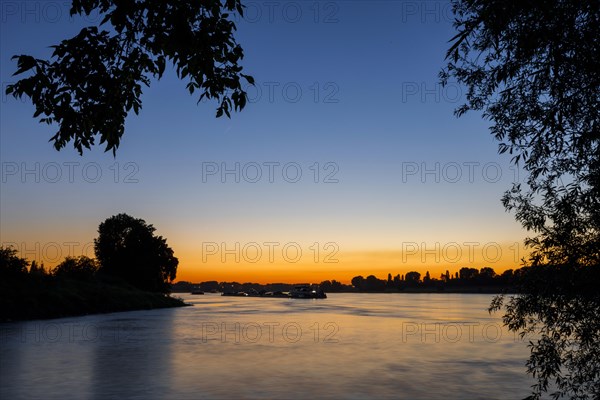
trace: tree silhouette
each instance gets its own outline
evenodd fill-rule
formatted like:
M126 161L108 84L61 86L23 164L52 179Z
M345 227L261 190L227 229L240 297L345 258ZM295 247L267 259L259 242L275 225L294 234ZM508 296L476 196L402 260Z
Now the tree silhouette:
M500 276L500 280L505 284L509 284L513 282L514 278L514 270L512 269L507 269L509 270L505 270Z
M175 279L178 264L178 260L174 255L173 251L167 244L163 237L154 235L155 228L141 219L137 219L125 214L119 214L109 218L100 224L98 231L99 235L94 241L96 258L100 264L99 273L120 278L132 285L143 290L166 293L170 291L170 282Z
M443 84L452 78L467 86L466 103L455 110L459 116L470 110L483 110L483 116L491 122L491 133L500 141L499 152L513 154L512 162L522 166L526 174L525 183L515 183L502 199L504 207L515 212L516 219L535 236L526 239L525 244L532 249L527 268L520 276L522 295L512 297L505 305L502 297L496 298L489 309L499 310L506 306L504 320L510 329L526 334L534 332L540 336L532 341L528 369L537 380L531 398L537 399L549 389L550 381L557 388L554 397L588 398L600 394L600 296L598 291L600 260L600 72L600 2L569 0L557 2L534 0L521 2L452 0L457 33L447 54L448 65L440 74Z
M43 268L40 268L35 260L33 261L32 261L30 266L29 269L29 273L32 274L36 274L41 272L42 270L43 272Z
M429 284L431 280L431 277L429 271L426 271L426 273L423 279L423 281L425 284Z
M496 274L493 268L489 267L484 267L479 270L478 276L478 280L482 283L485 284L489 284L493 282L493 280L496 276Z
M459 270L459 277L461 280L468 281L473 280L478 277L479 272L476 268L472 268L464 267Z
M66 257L64 261L59 264L53 269L53 274L58 277L65 277L82 280L87 280L92 279L95 273L98 269L97 261L85 256L80 256L78 257ZM33 269L33 262L32 267Z
M364 285L364 281L365 281L363 276L355 276L357 277L353 277L351 281L352 286L359 290L362 290Z
M4 278L8 278L21 277L28 273L27 269L29 262L24 258L17 256L17 250L11 247L0 246L0 277Z
M412 271L405 274L405 280L407 284L411 285L415 285L419 283L420 281L421 274L420 273L415 271Z
M370 291L378 292L379 291L384 291L386 287L386 281L384 280L379 279L375 276L373 275L369 275L364 281L363 285L365 290Z
M204 98L216 99L219 104L216 116L230 115L230 110L242 110L248 101L240 79L253 84L253 78L243 74L240 64L244 52L233 36L236 26L230 18L232 12L243 15L243 7L240 0L206 0L202 1L184 0L173 2L156 1L74 0L70 9L70 15L89 15L94 11L104 17L99 25L107 27L101 31L97 25L84 28L76 36L62 41L55 47L50 60L39 59L26 55L15 56L18 64L14 76L33 71L31 75L7 86L6 93L18 98L24 95L30 98L35 108L34 118L41 117L39 121L48 124L57 123L59 128L51 140L58 151L71 141L80 154L94 144L96 135L100 135L100 144L106 143L106 151L111 150L115 153L124 132L125 118L132 109L137 115L141 107L142 85L149 86L152 78L161 79L167 64L173 64L179 78L188 80L187 88L191 94L200 91L199 102Z

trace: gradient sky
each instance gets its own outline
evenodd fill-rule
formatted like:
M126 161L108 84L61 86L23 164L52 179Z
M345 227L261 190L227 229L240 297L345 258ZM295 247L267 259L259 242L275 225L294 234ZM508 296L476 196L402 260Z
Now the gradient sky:
M81 156L70 146L57 153L48 141L57 127L42 125L32 118L33 108L26 100L18 101L3 94L7 84L15 81L13 54L49 57L49 46L77 33L81 27L100 21L96 15L74 20L69 17L67 2L1 2L0 60L2 85L0 157L2 164L0 203L0 243L17 247L25 257L53 265L67 255L93 254L91 244L100 221L123 211L154 225L180 258L178 280L291 281L350 280L353 276L374 274L380 277L415 270L437 276L448 268L452 273L463 266L494 268L497 272L518 266L524 252L520 245L526 233L500 203L500 197L513 181L523 179L509 163L509 157L497 155L497 145L478 112L458 119L452 113L464 97L464 89L454 84L442 89L437 78L453 31L451 9L446 1L248 1L247 20L239 20L237 38L245 50L244 71L256 78L256 88L248 88L250 105L230 118L214 118L216 103L196 101L171 71L144 91L142 112L128 117L124 136L116 158L97 147ZM239 173L222 174L223 168L234 171L239 164Z

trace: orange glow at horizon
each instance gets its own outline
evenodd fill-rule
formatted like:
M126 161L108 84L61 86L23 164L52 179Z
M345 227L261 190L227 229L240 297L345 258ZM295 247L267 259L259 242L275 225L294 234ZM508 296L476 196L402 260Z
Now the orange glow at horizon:
M210 255L201 254L197 251L179 251L178 257L180 261L176 281L203 282L202 281L272 283L296 283L300 282L313 283L334 279L348 285L354 276L363 276L374 275L380 279L386 279L388 274L403 275L410 271L418 271L423 277L428 270L432 278L439 278L441 274L448 271L453 275L463 267L475 268L492 267L498 275L506 270L519 268L522 264L521 259L527 255L521 243L501 243L479 244L467 242L466 243L434 246L430 248L415 243L404 245L404 251L396 250L378 250L341 252L317 255L311 251L306 251L299 257L290 249L290 256L284 256L276 252L260 258L251 248L245 253L232 248L222 252L218 249L211 249Z
M203 282L203 281L273 283L317 283L327 280L336 280L348 285L353 277L374 275L380 279L386 279L388 274L403 275L410 271L418 271L423 277L428 270L432 278L438 278L447 271L453 275L463 267L476 268L491 267L499 274L506 270L519 268L522 264L521 259L528 255L520 242L487 243L465 242L460 243L432 244L405 242L400 249L383 249L340 251L336 243L321 244L318 248L309 243L299 244L294 242L278 245L273 242L255 243L251 245L242 246L217 244L203 249L197 246L178 243L172 246L179 261L176 281ZM63 242L32 243L24 242L3 242L2 245L11 246L19 250L21 256L44 264L47 269L51 269L68 256L84 255L94 258L93 242Z

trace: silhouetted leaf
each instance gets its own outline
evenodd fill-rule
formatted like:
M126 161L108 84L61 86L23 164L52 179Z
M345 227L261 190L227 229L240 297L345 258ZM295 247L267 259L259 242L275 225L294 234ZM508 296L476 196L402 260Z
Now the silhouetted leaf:
M255 83L255 81L253 77L248 75L243 74L239 74L246 79L249 84L254 85Z
M70 14L88 14L96 10L102 17L100 25L111 24L112 28L100 31L97 26L84 27L78 34L55 45L50 60L37 60L30 56L23 55L12 57L18 61L16 75L27 72L36 67L33 75L7 86L6 93L18 98L24 95L30 98L36 109L36 118L43 113L48 117L39 122L58 123L58 130L51 139L57 151L70 142L80 153L94 144L94 136L99 135L101 144L115 153L124 130L124 121L131 108L137 114L141 108L141 85L150 86L152 76L160 79L165 71L167 60L172 63L180 78L189 80L187 88L191 95L200 88L199 100L205 97L218 100L217 114L230 116L230 109L241 110L245 105L245 92L240 86L242 50L233 37L236 28L229 14L243 8L239 0L229 0L223 4L218 0L182 0L165 7L164 3L146 0L126 2L111 0L77 0L72 3ZM236 93L233 107L229 96ZM253 78L244 76L250 82Z

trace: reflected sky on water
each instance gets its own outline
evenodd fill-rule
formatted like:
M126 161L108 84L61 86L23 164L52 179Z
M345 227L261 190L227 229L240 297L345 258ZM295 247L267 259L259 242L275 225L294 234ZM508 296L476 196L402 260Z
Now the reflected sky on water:
M487 308L493 296L470 294L331 294L324 300L222 297L215 293L202 296L182 295L193 307L128 312L51 320L0 324L0 399L36 398L53 399L135 399L262 398L343 398L512 399L526 397L532 381L525 373L524 365L528 355L526 344L502 327L500 315L488 315Z

